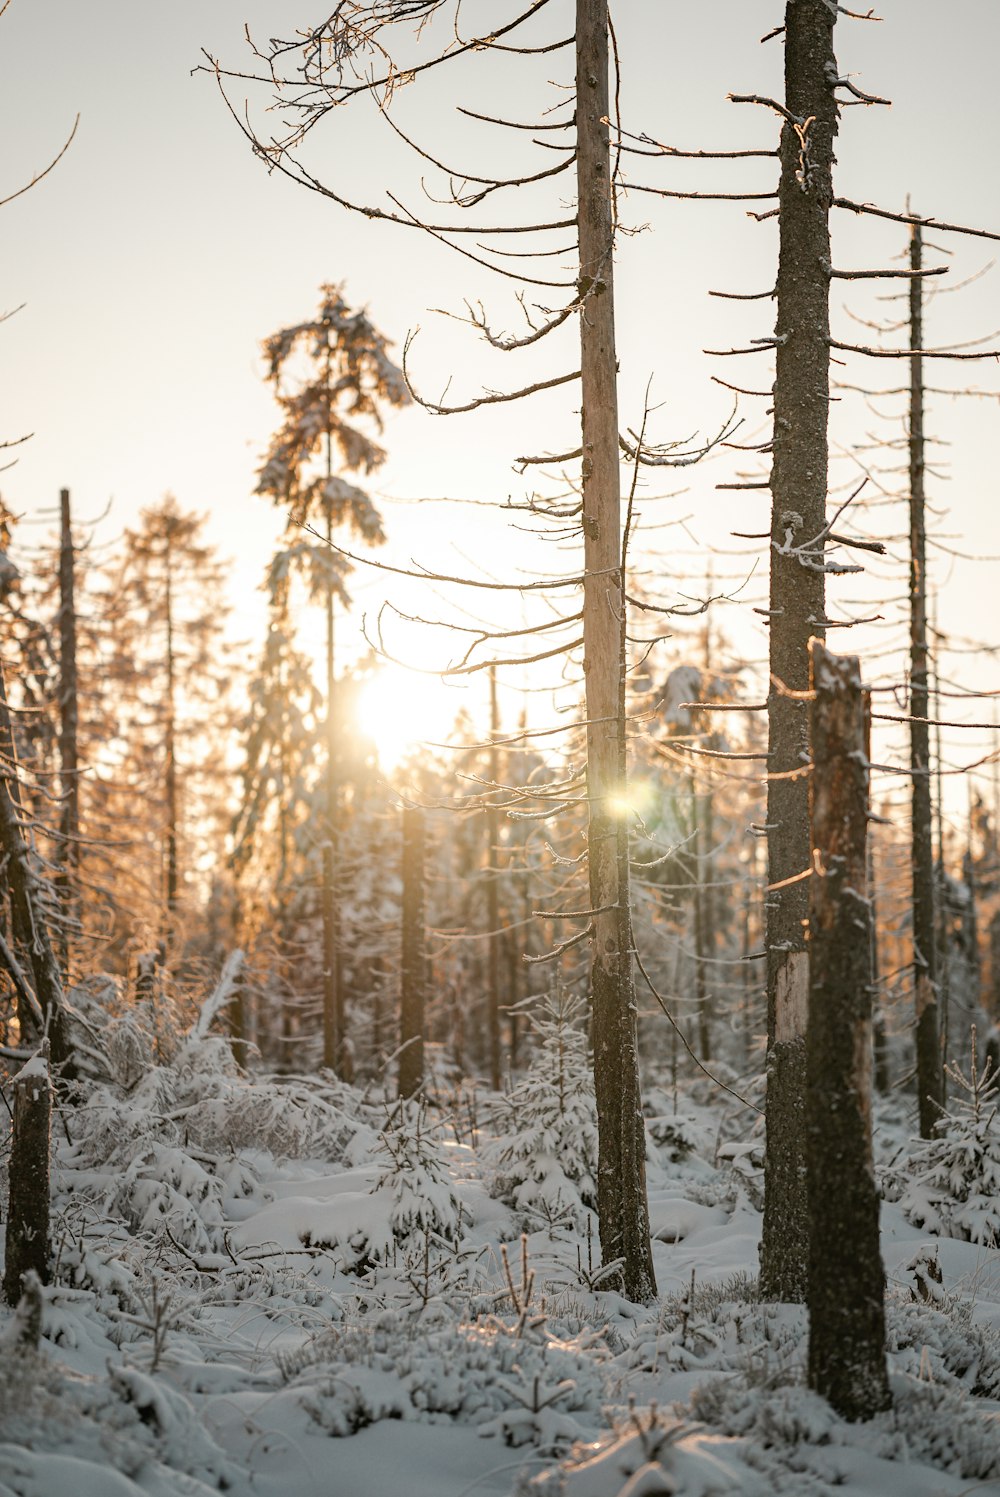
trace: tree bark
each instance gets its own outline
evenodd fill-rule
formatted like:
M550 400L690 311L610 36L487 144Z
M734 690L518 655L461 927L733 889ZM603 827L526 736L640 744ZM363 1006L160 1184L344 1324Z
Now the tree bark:
M60 644L59 671L59 742L61 806L60 831L63 840L59 854L60 869L56 884L60 891L62 921L61 946L64 968L68 969L71 944L70 932L79 925L80 797L79 793L77 639L75 596L75 556L71 522L69 489L61 489L60 494L61 537L59 571L60 604L58 616Z
M398 1092L401 1097L410 1097L419 1091L424 1079L424 1054L425 1000L427 973L424 918L425 838L424 812L421 808L407 806L402 811L402 922L400 1041Z
M871 909L867 896L866 834L869 803L868 706L856 657L833 657L819 640L812 641L814 697L810 711L813 767L810 783L810 821L814 868L809 884L810 979L806 1055L806 1156L809 1217L809 1266L807 1299L809 1315L808 1381L844 1418L868 1419L890 1404L885 1352L884 1271L879 1249L879 1203L874 1174L871 1134L872 1005L871 996Z
M649 1302L655 1294L645 1175L645 1134L641 1106L637 1044L637 1011L632 966L627 822L620 812L625 793L624 640L617 384L613 286L613 231L609 147L608 20L605 0L576 0L576 84L579 271L582 389L582 517L585 551L583 636L587 721L588 867L593 926L592 1003L595 1086L599 1137L597 1192L603 1262L622 1261L618 1287L633 1301Z
M764 1222L761 1249L761 1289L767 1297L800 1302L805 1294L808 1257L804 1155L805 1028L809 987L809 960L804 942L809 893L805 881L785 883L809 867L808 793L809 725L805 702L785 693L809 687L809 637L822 633L825 622L823 547L828 474L830 208L833 194L832 167L838 116L833 84L837 74L833 45L835 10L821 0L789 0L785 12L785 106L797 124L784 123L780 140L779 230L773 444L768 725L768 891L766 902L768 1037ZM808 544L818 553L804 562L794 548Z
M925 514L925 457L922 358L913 351L910 360L909 450L910 598L910 728L912 788L912 921L916 1035L916 1069L920 1135L930 1139L943 1102L943 1081L939 1031L940 1023L929 723L929 665L927 637L926 541ZM910 350L922 348L922 280L916 275L909 281ZM917 224L911 230L910 265L916 272L922 268L922 230Z
M7 1305L16 1306L22 1295L22 1276L33 1271L43 1284L49 1281L50 1141L52 1091L45 1048L28 1063L14 1080L13 1134L9 1173L10 1182L3 1292Z

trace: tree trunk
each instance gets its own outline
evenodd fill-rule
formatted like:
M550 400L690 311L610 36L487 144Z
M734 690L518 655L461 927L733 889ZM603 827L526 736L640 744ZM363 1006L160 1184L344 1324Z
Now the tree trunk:
M10 1181L3 1291L7 1305L16 1306L21 1298L23 1274L34 1272L43 1284L48 1282L50 1247L49 1231L50 1185L49 1161L52 1091L47 1062L47 1046L27 1064L14 1079L13 1135L9 1172Z
M891 1081L889 1049L880 983L880 959L879 954L874 837L870 835L868 845L868 868L867 885L870 908L871 956L871 980L873 997L874 1075L875 1086L880 1095L888 1095L891 1089Z
M4 876L10 897L13 935L27 956L34 985L34 993L49 1040L52 1060L64 1079L71 1080L77 1077L66 1024L61 977L54 955L44 914L43 902L31 863L31 854L23 832L23 814L17 770L16 750L2 664L0 662L0 849L5 863ZM18 1014L30 1034L35 1026L32 1016L26 1008Z
M810 799L811 836L815 866L809 885L810 978L806 1056L806 1154L809 1218L809 1266L807 1299L809 1315L808 1381L845 1419L867 1419L890 1404L885 1352L884 1271L879 1249L879 1201L875 1182L871 1135L872 1035L870 905L867 896L866 836L869 801L868 706L856 657L835 657L816 639L812 647L814 694L810 715L813 762Z
M424 923L425 835L424 813L421 808L407 806L402 811L402 924L400 1038L398 1089L400 1097L411 1097L421 1088L424 1077L424 1053L425 999L427 972Z
M711 1033L707 962L708 946L706 923L705 858L705 829L703 819L703 798L698 791L695 772L692 768L687 779L691 803L692 862L694 875L693 900L693 928L695 1005L698 1035L698 1049L701 1060L706 1063L711 1060Z
M71 943L70 933L79 926L80 796L78 753L78 696L76 651L75 560L71 521L69 489L61 489L60 495L61 535L59 573L60 604L59 615L60 656L59 661L59 741L61 805L60 832L63 839L59 855L60 869L57 882L60 894L62 920L61 947L64 968L68 969Z
M609 153L608 20L605 0L576 0L576 62L577 160L582 392L582 519L585 549L584 614L583 624L587 727L588 858L593 927L592 988L594 1067L599 1139L597 1194L603 1262L622 1261L618 1285L630 1299L647 1303L655 1294L645 1175L645 1134L641 1108L637 1045L637 1010L632 967L627 823L620 809L625 794L624 647L617 386L613 285L613 236Z
M337 743L335 645L335 600L331 583L327 588L326 604L327 726L325 792L326 835L323 846L322 920L323 924L323 1022L324 1064L350 1080L346 1046L344 998L341 967L340 916L338 894L339 795L337 777ZM328 498L325 503L326 541L332 548L333 506ZM327 432L327 479L332 476L332 436Z
M962 922L963 938L962 942L966 976L964 1002L971 1019L975 1020L982 998L982 979L979 946L978 901L978 887L974 862L971 848L967 848L963 856L963 881L966 892Z
M498 810L493 798L497 792L493 790L486 808L488 854L487 872L488 982L488 1016L491 1086L494 1091L499 1091L501 1083L500 963L501 934L499 927L499 867L498 863L499 823ZM489 669L490 723L489 780L494 787L499 783L499 752L496 741L499 733L499 723L495 665Z
M832 36L837 12L822 0L789 0L785 12L785 105L799 125L784 124L780 143L779 230L773 444L768 723L768 891L766 902L768 1037L764 1222L761 1249L761 1288L766 1297L801 1302L806 1290L807 1236L804 1148L805 1029L809 986L809 960L804 939L809 896L805 881L786 883L809 867L808 791L809 729L806 702L785 692L805 692L809 681L809 641L825 625L825 591L822 565L828 470L830 212L833 154L838 118L833 82L837 75ZM805 565L793 549L802 545L816 552Z
M178 818L176 750L176 671L170 543L168 537L165 553L165 608L167 639L166 648L167 683L166 688L165 794L166 806L166 898L168 939L173 936L174 918L177 910L179 886L178 861Z
M925 460L922 359L914 352L910 359L909 452L910 594L910 727L912 787L912 918L916 1029L916 1068L920 1135L930 1138L943 1100L942 1060L939 1039L940 1009L939 1000L929 725L929 670L927 634L926 544L924 471ZM913 351L922 347L922 282L918 275L910 279L910 346ZM910 266L916 272L922 268L922 229L916 224L911 231Z

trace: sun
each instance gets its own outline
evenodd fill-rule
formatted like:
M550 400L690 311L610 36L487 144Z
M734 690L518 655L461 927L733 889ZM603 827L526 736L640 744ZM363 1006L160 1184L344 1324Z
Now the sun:
M380 766L389 772L421 745L445 742L454 724L456 716L465 704L466 689L449 685L440 676L413 671L391 664L381 666L360 688L357 704L358 726L362 734L374 742Z

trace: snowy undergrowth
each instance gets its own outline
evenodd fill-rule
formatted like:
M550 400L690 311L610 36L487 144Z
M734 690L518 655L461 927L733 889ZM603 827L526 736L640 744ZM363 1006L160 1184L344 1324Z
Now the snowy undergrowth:
M952 1099L944 1111L932 1138L910 1141L902 1166L886 1172L886 1194L899 1202L909 1221L938 1235L950 1236L994 1247L1000 1242L1000 1078L993 1074L990 1062L979 1068L975 1032L973 1028L971 1063L968 1074L955 1065L945 1067Z
M172 1497L214 1489L308 1497L323 1488L312 1474L356 1447L352 1497L367 1497L398 1483L398 1451L421 1450L427 1477L413 1471L414 1491L454 1497L471 1484L485 1492L594 1497L851 1490L874 1497L904 1471L908 1493L958 1493L961 1482L1000 1480L1000 1286L991 1249L929 1235L888 1206L888 1341L896 1406L866 1427L845 1425L803 1387L807 1323L802 1309L762 1303L755 1289L759 1139L731 1102L721 1114L701 1087L674 1094L650 1087L647 1167L660 1303L642 1309L604 1290L592 1200L595 1136L586 1052L572 1013L552 1014L537 1028L533 1066L506 1100L478 1098L476 1130L441 1104L384 1102L324 1078L249 1076L234 1067L227 1044L204 1033L156 1036L132 1016L110 1053L109 1073L56 1121L55 1278L45 1295L42 1351L5 1353L0 1379L0 1497L47 1497L64 1489L83 1497ZM882 1118L882 1154L899 1153L908 1120L896 1100ZM380 1450L396 1450L396 1468L381 1464Z

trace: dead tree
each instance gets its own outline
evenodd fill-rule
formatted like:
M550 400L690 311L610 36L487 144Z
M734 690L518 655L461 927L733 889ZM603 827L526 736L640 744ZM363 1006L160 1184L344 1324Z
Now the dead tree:
M779 257L776 291L774 415L769 623L768 892L766 903L768 1026L767 1119L761 1285L766 1296L801 1301L806 1289L806 1207L803 1142L806 1016L810 961L805 943L808 888L798 877L809 864L808 792L809 714L802 695L809 685L809 642L825 625L825 545L828 478L830 209L833 201L832 171L838 122L837 68L832 39L837 10L819 0L790 0L785 9L785 119L780 140Z
M75 552L71 522L69 489L61 489L60 494L61 533L59 565L59 692L58 705L61 812L60 819L60 869L57 882L61 895L63 966L68 967L71 931L79 924L78 885L80 846L80 796L78 738L77 623L75 596Z
M15 1076L12 1144L9 1168L10 1185L3 1292L7 1305L16 1306L21 1299L23 1275L34 1273L43 1284L49 1282L50 1148L52 1090L47 1061L48 1047L44 1046Z
M929 729L929 681L928 672L924 404L923 379L922 228L916 223L911 227L910 264L914 274L909 287L910 338L909 455L910 609L910 731L912 786L912 907L914 982L916 1017L916 1069L920 1135L931 1138L943 1101L943 1072L940 1039L935 882Z
M565 629L564 643L504 662L519 665L583 649L587 759L585 792L581 797L564 785L552 791L551 799L586 809L589 894L582 909L554 912L548 917L578 921L578 929L553 955L588 939L591 943L595 1086L599 1121L598 1208L603 1259L619 1266L618 1285L632 1300L649 1300L655 1292L645 1182L645 1140L640 1103L629 879L624 673L627 642L625 569L629 525L621 501L620 449L631 462L668 466L694 461L700 452L667 456L620 437L614 319L614 223L609 125L609 22L605 0L575 0L575 35L536 45L515 35L541 12L546 0L535 0L491 34L455 44L449 31L444 49L417 60L390 57L387 40L395 24L411 25L413 45L434 38L434 21L446 0L418 0L406 5L339 7L309 34L316 47L277 41L270 46L268 78L297 119L282 141L265 146L270 166L341 205L408 229L425 231L489 270L531 286L567 288L562 307L537 306L523 337L493 332L482 309L470 305L468 319L494 349L507 354L536 343L576 318L579 327L580 367L507 393L491 392L459 404L418 400L433 414L450 415L582 382L582 432L567 452L519 459L519 465L581 463L571 501L549 512L563 528L577 524L583 532L584 575L508 586L513 591L583 589L583 608L539 627ZM464 111L475 119L515 131L548 132L543 169L508 179L456 171L415 144L394 121L391 128L445 177L444 200L449 210L467 210L500 193L576 171L577 207L570 216L561 207L547 222L474 223L420 219L395 200L398 212L353 202L328 183L320 183L296 154L303 138L326 116L359 95L374 96L387 122L396 77L442 79L442 69L476 50L525 55L567 49L575 56L576 117L528 123ZM556 278L549 259L537 260L538 274L511 266L535 252L539 235L560 235L552 254L577 257L569 278ZM263 147L245 114L233 108L234 119L257 150ZM426 572L419 575L460 585L507 586ZM456 671L485 669L489 661L471 660L474 644ZM532 631L484 631L479 644ZM531 498L521 507L544 519L544 506ZM214 66L221 85L227 75Z
M587 727L588 866L593 928L592 988L594 1069L599 1131L598 1196L603 1261L623 1260L625 1292L634 1300L648 1301L655 1293L645 1181L645 1135L641 1107L632 952L628 822L618 806L627 780L625 724L625 582L621 532L621 490L618 456L619 436L613 282L613 235L608 118L609 113L608 18L605 0L576 0L576 122L580 295L586 309L580 320L582 388L582 518L585 552L583 637Z
M783 117L778 217L780 241L775 334L728 354L756 354L773 345L776 365L771 473L765 481L772 491L769 696L767 957L768 963L768 1114L761 1280L766 1295L801 1300L807 1281L807 1232L803 1145L805 1024L809 961L806 944L808 853L805 776L809 755L806 697L809 635L820 635L828 624L824 575L861 569L828 555L834 545L883 552L883 544L835 533L834 526L855 493L827 520L829 365L832 350L877 357L913 357L913 352L852 344L831 336L829 313L830 279L919 278L941 273L941 268L853 270L832 266L828 217L831 208L911 224L933 222L833 195L832 164L841 92L858 105L886 104L839 74L833 47L833 28L841 8L826 0L789 0L781 33L785 40L785 102L754 95L732 95L734 102L763 105ZM992 233L934 221L935 230L996 238ZM968 358L985 355L923 349L922 357ZM727 487L764 487L755 481Z
M402 874L400 1042L399 1049L398 1092L401 1097L411 1097L420 1090L424 1079L424 1046L427 963L426 958L424 908L425 856L425 819L422 807L406 805L402 812Z
M871 1131L872 974L866 848L869 795L868 705L857 657L832 656L818 638L812 641L810 820L813 871L809 883L809 985L806 1060L805 1144L809 1215L808 1382L844 1417L853 1420L870 1417L890 1404L885 1351L884 1272L879 1249L879 1198L875 1183Z

